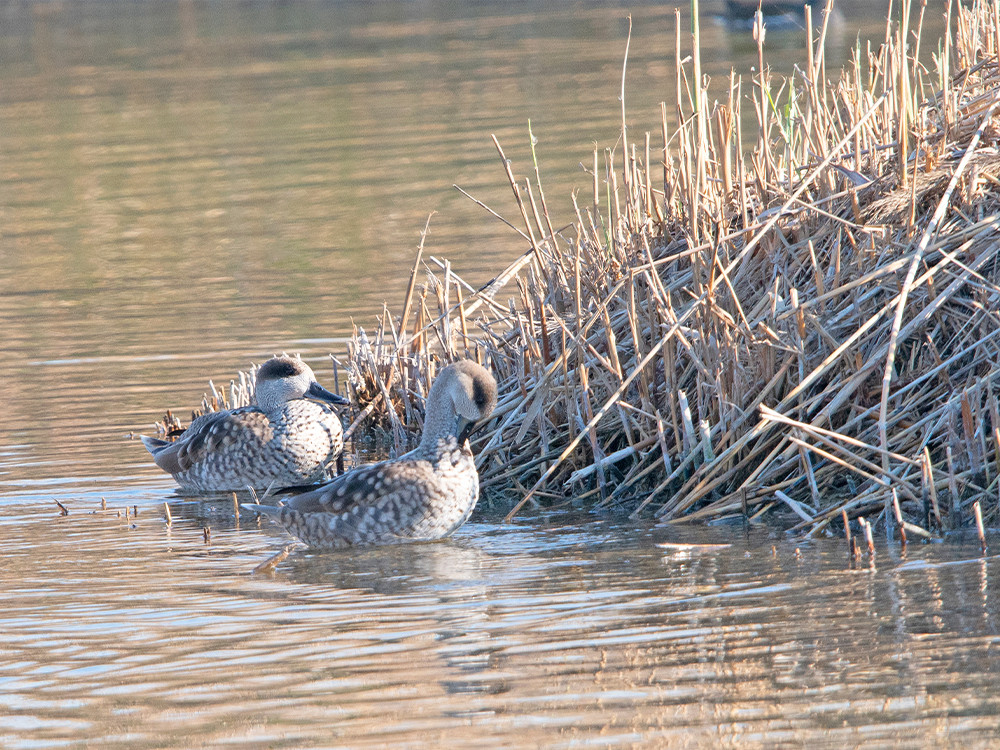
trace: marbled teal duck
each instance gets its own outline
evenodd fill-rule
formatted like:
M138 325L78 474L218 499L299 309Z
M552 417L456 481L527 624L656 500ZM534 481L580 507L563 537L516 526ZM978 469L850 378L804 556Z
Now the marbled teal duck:
M467 437L490 416L497 402L497 381L486 369L471 361L459 361L442 370L434 382L426 400L424 428L418 448L395 459L358 467L311 491L293 497L280 507L249 504L243 506L275 518L290 532L312 547L329 549L360 545L374 545L436 540L451 534L465 522L479 498L479 479Z
M255 405L205 414L195 419L175 442L142 436L143 442L160 468L171 474L184 489L205 492L279 488L309 484L328 478L328 468L343 449L343 427L339 416L329 404L348 404L347 400L326 390L316 380L312 369L299 358L283 356L273 358L261 365L256 374Z

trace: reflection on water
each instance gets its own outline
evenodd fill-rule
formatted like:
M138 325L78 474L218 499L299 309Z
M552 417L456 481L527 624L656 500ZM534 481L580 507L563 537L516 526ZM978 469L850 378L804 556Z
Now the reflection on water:
M877 570L848 570L842 545L830 541L803 546L740 531L670 531L576 517L527 518L512 526L495 525L483 511L451 541L432 545L320 555L296 551L269 576L249 572L289 540L276 526L234 516L229 497L189 504L127 434L146 429L168 406L183 414L205 390L276 351L301 351L328 383L327 351L343 352L343 337L400 297L425 216L436 209L427 248L475 284L523 249L517 236L451 188L455 182L507 216L515 212L489 133L496 133L519 176L531 170L527 122L537 137L546 198L556 222L572 220L571 189L589 190L589 151L615 145L627 12L634 21L625 98L632 132L660 133L659 102L673 97L673 6L598 2L476 3L194 3L148 3L0 3L0 507L0 747L202 747L606 747L991 746L998 706L996 560L961 562L979 553L961 546L912 547L906 561L880 549ZM708 73L722 81L732 65L748 71L756 52L747 30L708 20L702 27ZM840 64L857 37L880 37L885 9L851 1L829 31L829 65ZM795 28L769 31L766 41L778 68L789 69L805 37ZM171 527L161 515L164 500L173 504Z
M990 746L996 730L1000 680L996 560L975 560L978 550L953 545L912 548L906 561L884 554L877 569L849 570L843 544L829 542L800 546L737 530L688 535L575 517L532 518L510 527L476 522L445 543L317 555L298 550L270 576L249 575L253 566L287 539L275 525L218 521L206 545L199 524L178 517L168 530L157 510L141 511L132 528L118 517L94 516L74 506L64 519L38 506L22 511L17 526L0 526L5 555L0 574L7 604L0 618L0 742L4 747L49 746L89 736L102 746L175 747L257 743L272 747L605 747Z

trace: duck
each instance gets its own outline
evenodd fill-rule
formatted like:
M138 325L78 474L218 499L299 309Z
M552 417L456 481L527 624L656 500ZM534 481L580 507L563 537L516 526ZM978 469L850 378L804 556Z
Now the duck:
M479 499L479 477L468 440L472 433L484 425L497 404L497 382L485 367L465 359L445 367L434 380L426 399L423 431L417 448L392 460L359 466L312 490L292 496L279 506L245 503L242 507L273 518L306 545L321 550L430 541L446 538L465 523Z
M170 474L184 490L204 493L249 490L273 490L312 484L330 477L329 467L341 453L343 446L343 424L333 406L350 404L347 399L329 391L319 384L311 368L298 357L278 356L265 361L257 371L253 405L208 413L196 418L177 440L172 442L146 436L139 436L157 466Z

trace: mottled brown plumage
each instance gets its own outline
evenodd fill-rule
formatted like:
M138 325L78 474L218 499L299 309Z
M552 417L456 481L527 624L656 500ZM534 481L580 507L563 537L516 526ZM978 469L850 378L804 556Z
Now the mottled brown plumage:
M277 519L287 530L311 546L325 548L435 540L451 534L465 522L479 498L479 479L467 438L475 426L488 418L496 405L497 389L493 375L474 362L460 361L442 370L433 384L426 402L424 430L418 448L398 458L357 468L313 490L291 498L284 506L243 505Z
M147 437L141 438L158 466L172 475L184 489L202 492L279 488L308 484L327 478L327 468L343 448L343 429L339 416L328 404L346 404L346 399L329 392L317 383L311 369L297 357L276 357L264 363L256 374L256 405L206 414L196 419L174 443Z

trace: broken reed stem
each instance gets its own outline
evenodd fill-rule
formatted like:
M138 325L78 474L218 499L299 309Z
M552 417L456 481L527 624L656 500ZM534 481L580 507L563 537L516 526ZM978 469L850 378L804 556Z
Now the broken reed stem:
M863 519L859 519L862 523L869 557L873 565L876 552L873 539L873 536L871 523Z
M898 528L901 544L905 548L907 544L906 526L903 519L898 497L895 487L892 490L892 502L895 520Z
M417 252L408 282L399 327L401 334L405 336L406 328L410 316L416 280L422 258L425 242L429 229L430 221L434 214L432 211L428 216L423 230L421 234Z
M973 503L973 509L977 533L981 548L982 554L985 554L987 549L982 513L979 501L978 500Z

